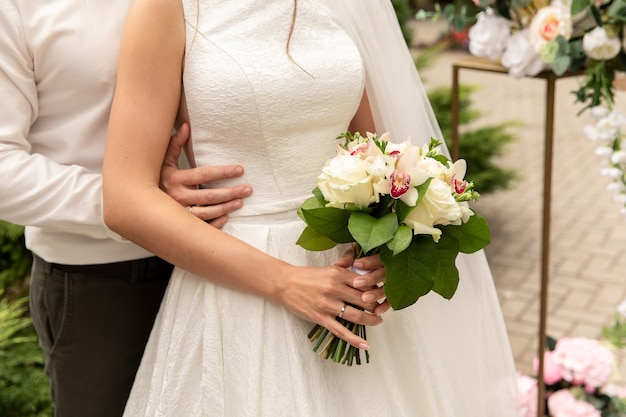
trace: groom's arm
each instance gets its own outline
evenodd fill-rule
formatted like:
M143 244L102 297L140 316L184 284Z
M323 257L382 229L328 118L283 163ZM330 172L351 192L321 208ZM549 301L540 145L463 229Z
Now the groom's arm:
M199 188L198 185L210 183L214 181L240 177L244 171L243 167L239 165L209 166L185 169L179 168L178 162L182 150L189 138L189 126L185 123L179 129L175 135L171 138L161 170L160 187L169 195L180 204L186 207L196 216L218 228L222 227L228 219L228 214L240 208L243 204L243 198L252 194L252 187L247 184L241 184L233 187L217 188Z

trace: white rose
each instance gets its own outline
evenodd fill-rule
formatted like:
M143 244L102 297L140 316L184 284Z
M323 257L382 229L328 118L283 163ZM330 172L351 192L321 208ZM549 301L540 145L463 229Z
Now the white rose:
M539 53L534 48L528 39L529 33L528 29L516 33L508 39L506 49L501 61L502 65L509 69L509 74L515 78L521 78L527 75L532 76L536 75L544 69L544 64Z
M536 52L540 52L543 45L550 41L555 40L559 34L569 41L573 31L573 26L571 16L568 8L560 5L554 5L541 8L533 18L529 27L529 39Z
M373 184L374 177L368 172L367 168L368 164L360 158L342 154L335 157L326 164L318 178L317 184L325 199L329 202L327 206L332 207L343 208L347 205L352 205L360 207L366 207L377 200L377 196L374 191Z
M586 55L590 58L596 60L609 60L617 56L621 49L621 44L620 39L616 36L609 36L603 27L596 27L584 35L582 43L583 49Z
M426 193L420 202L407 216L404 221L409 226L413 229L413 234L427 234L432 235L434 241L437 243L441 235L441 230L433 226L438 225L458 224L464 215L460 207L451 194L449 185L435 177L431 182Z
M469 35L469 49L471 54L478 57L484 57L490 59L498 59L502 54L506 45L506 41L510 35L511 22L503 17L496 16L490 7L484 12L479 13L477 23L470 28Z

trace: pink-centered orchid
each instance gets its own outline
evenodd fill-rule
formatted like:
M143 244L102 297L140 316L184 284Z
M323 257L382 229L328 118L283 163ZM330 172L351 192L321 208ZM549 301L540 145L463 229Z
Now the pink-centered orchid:
M418 197L418 192L416 187L424 183L430 176L429 172L420 166L420 162L425 158L420 147L412 146L408 145L398 159L395 169L390 176L392 192L389 192L393 198L399 199L407 205L412 207L416 205Z

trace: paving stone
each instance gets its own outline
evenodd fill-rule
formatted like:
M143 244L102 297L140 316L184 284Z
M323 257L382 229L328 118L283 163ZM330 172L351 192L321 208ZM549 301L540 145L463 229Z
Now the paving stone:
M613 321L616 305L626 298L626 220L619 212L619 207L607 189L608 179L600 174L601 158L595 155L595 145L584 136L583 127L591 121L587 115L575 116L580 109L570 92L577 88L577 78L558 80L556 87L551 212L549 284L547 328L555 337L570 336L600 337L603 326ZM513 354L519 371L532 374L532 362L537 355L543 195L545 81L532 79L514 80L506 75L467 70L460 70L460 83L477 86L472 96L473 103L484 115L471 127L513 121L521 123L510 130L518 136L496 160L502 166L516 170L521 177L510 189L482 195L476 208L488 221L492 230L492 244L485 249L501 304ZM463 51L446 51L420 74L427 89L437 86L450 86L452 81L452 62L470 56ZM416 25L418 36L436 33L425 21ZM626 111L626 92L618 92L616 109Z

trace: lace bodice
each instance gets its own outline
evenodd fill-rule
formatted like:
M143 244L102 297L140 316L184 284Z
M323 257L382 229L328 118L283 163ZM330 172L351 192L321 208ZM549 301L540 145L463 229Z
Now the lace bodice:
M196 165L239 163L247 170L243 180L253 185L254 194L234 216L272 213L296 208L310 193L325 161L333 156L336 135L347 129L346 123L356 111L362 94L364 74L358 52L352 41L333 21L317 0L299 0L288 55L287 44L294 6L294 0L264 0L208 1L184 0L187 29L187 48L185 62L184 84L195 86L185 91L190 118Z

